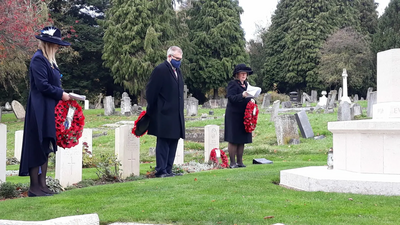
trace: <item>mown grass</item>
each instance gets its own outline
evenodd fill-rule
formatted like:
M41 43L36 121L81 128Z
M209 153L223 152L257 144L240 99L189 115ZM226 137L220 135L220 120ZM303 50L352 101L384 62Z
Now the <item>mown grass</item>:
M301 144L277 146L274 124L270 120L269 114L260 114L258 125L254 134L253 143L246 145L244 161L248 168L215 170L189 174L183 176L163 179L148 179L136 181L95 186L70 190L51 197L13 199L0 202L0 219L25 220L44 220L62 216L97 213L103 225L115 222L133 222L175 224L272 224L276 223L293 224L400 224L400 219L397 215L400 197L374 196L317 192L306 192L291 190L278 186L280 170L309 166L321 166L326 164L326 153L332 145L332 135L327 129L327 122L338 120L335 114L307 114L315 135L325 135L326 139L318 140L301 138ZM85 110L86 127L98 129L93 133L107 132L106 136L93 138L93 153L114 152L114 128L101 127L103 124L116 122L122 120L133 120L137 117L101 116L101 110ZM152 163L141 164L141 174L145 174L155 163L154 157L148 157L148 148L156 146L154 137L146 135L141 138L141 161L152 161ZM201 127L208 124L223 125L224 109L213 109L216 120L190 121L186 123L187 127ZM9 115L3 115L3 120L8 126L8 141L12 140L14 131L22 128L22 122L17 122ZM185 141L185 150L203 150L203 144ZM268 165L255 165L251 164L253 158L266 158L275 162ZM83 179L96 179L95 169L83 169ZM28 177L7 177L7 181L27 183ZM196 160L201 161L203 156L196 153L185 157L185 161ZM7 157L13 154L13 144L7 143ZM17 165L7 167L8 171L18 169ZM208 113L208 109L200 109L199 114ZM221 143L222 148L227 143ZM54 172L49 173L54 177Z

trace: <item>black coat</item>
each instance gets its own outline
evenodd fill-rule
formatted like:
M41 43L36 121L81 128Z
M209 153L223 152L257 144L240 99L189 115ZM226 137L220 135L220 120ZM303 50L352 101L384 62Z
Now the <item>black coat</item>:
M55 114L55 105L61 100L63 92L61 88L60 73L57 67L52 68L48 60L43 55L42 51L38 50L34 55L31 60L29 71L30 85L30 89L29 96L26 108L26 113L24 127L24 132L19 174L21 176L25 176L29 175L29 169L43 165L47 160L47 154L49 151L49 141L53 144L55 152L57 150L56 145Z
M163 138L176 139L185 138L184 107L183 90L184 83L181 72L179 68L177 70L178 78L175 74L171 65L168 61L164 61L155 68L152 73L146 88L147 110L146 114L150 116L150 122L148 132L148 134Z
M228 83L227 92L228 103L226 108L225 117L224 140L231 143L238 144L252 143L252 133L245 132L244 121L244 115L247 104L252 98L243 98L242 93L246 91L248 84L245 80L245 87L242 87L239 80L233 80Z

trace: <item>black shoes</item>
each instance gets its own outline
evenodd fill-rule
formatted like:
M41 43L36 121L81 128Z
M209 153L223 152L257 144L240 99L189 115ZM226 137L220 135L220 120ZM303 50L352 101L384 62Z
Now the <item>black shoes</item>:
M228 166L231 168L238 168L238 165L235 164L233 165Z
M53 194L48 194L44 192L41 192L41 194L36 194L30 191L28 191L28 197L33 197L48 196L53 196Z
M242 164L237 164L238 167L246 167L246 165Z
M172 177L175 175L171 174L156 174L155 177L157 178L161 178Z

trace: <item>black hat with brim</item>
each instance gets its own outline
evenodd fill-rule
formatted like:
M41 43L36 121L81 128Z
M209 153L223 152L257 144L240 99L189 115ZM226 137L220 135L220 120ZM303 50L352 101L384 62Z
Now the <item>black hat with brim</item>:
M63 46L68 46L71 44L68 42L63 41L61 36L61 32L58 28L54 27L46 27L42 29L40 35L35 35L36 38L45 42L47 42Z
M237 73L241 72L245 72L249 75L253 74L253 72L251 68L246 66L245 64L238 64L237 66L236 64L234 71L233 70L233 75L234 77Z
M137 119L136 124L136 129L134 131L134 135L138 137L142 136L143 135L147 132L149 125L150 121L150 117L146 114L139 118Z

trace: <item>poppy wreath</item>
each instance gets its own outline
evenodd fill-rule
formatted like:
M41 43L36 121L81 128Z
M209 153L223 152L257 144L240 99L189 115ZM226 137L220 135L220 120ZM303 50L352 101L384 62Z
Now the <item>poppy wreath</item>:
M81 106L74 100L62 101L61 99L57 105L56 104L55 111L55 118L56 132L57 146L64 148L70 148L75 146L79 143L79 139L82 135L85 122L84 121L85 118L83 114ZM67 130L65 126L65 122L70 107L76 108L71 122L71 125Z
M133 134L138 138L139 138L146 134L147 132L147 131L142 134L143 135L137 136L135 130L136 132L137 126L138 121L140 121L142 117L146 114L146 111L142 111L139 116L137 120L134 122L134 126L132 130L132 134Z
M226 168L228 167L228 159L224 151L221 150L217 148L215 148L211 150L210 155L210 160L217 165L221 165L221 167ZM219 160L218 162L216 151L219 150L221 153L221 158L222 164L219 164Z
M244 120L245 131L249 133L250 133L255 130L257 123L258 116L259 110L257 104L256 105L253 101L249 101L247 104L245 111Z

